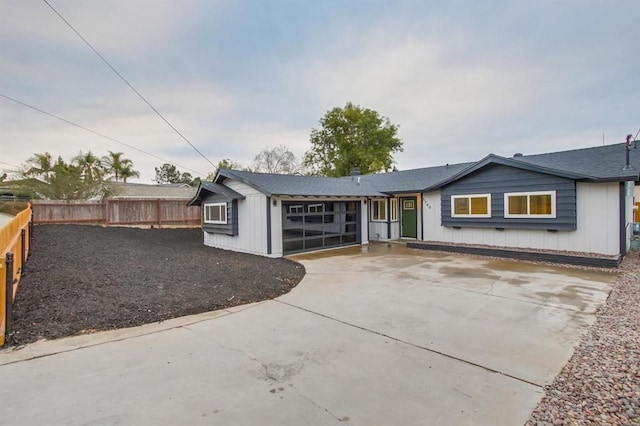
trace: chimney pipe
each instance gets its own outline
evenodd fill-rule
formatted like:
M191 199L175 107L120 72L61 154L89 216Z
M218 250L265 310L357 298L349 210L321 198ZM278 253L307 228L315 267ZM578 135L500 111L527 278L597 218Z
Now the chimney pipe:
M626 138L626 142L625 146L626 150L626 161L623 170L627 170L631 169L630 160L631 139L633 138L633 135L629 134Z

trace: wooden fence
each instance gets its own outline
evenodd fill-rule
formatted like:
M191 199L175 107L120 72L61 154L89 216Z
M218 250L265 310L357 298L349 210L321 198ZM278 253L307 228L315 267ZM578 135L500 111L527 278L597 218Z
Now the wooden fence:
M17 292L19 282L24 272L24 266L30 250L32 210L30 206L17 215L8 223L0 229L0 346L4 345L11 333L12 306Z
M187 207L186 205L189 199L116 199L97 201L53 201L49 200L33 201L33 224L79 224L83 223L122 226L199 226L201 222L201 210L200 206Z

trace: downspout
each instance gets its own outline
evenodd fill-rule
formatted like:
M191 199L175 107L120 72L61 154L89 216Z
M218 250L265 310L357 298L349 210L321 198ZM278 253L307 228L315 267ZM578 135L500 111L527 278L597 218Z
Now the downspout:
M620 193L619 197L620 201L619 203L620 229L620 253L623 258L627 253L626 240L627 242L626 216L626 198L625 183L621 181L620 186Z
M423 193L420 193L418 196L420 204L420 238L423 242L424 240L424 208L423 197Z
M267 235L267 253L268 255L272 254L272 235L271 212L271 197L267 196L266 199L266 205Z
M391 206L390 199L388 198L386 199L387 209L387 239L390 240L391 238L391 212L390 208Z
M366 202L367 198L361 197L357 202L357 215L360 226L356 226L356 239L359 245L361 246L363 245L362 238L363 229L362 218L362 210L363 200L365 204L366 207ZM368 242L368 228L364 231L366 231L367 239L367 244Z

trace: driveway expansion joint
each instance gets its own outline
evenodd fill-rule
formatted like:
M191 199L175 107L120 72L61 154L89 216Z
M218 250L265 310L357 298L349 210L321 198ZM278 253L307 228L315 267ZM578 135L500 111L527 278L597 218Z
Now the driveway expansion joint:
M300 390L296 388L293 384L289 383L288 386L294 390L298 395L300 397L319 409L324 411L332 417L339 422L347 421L348 417L344 417L340 418L328 409L325 407L319 404L312 399L303 394Z
M495 294L492 293L495 282L494 280L491 285L491 289L485 292L481 291L472 290L464 288L454 288L450 286L442 285L436 284L438 283L428 282L427 284L435 287L452 290L465 292L493 297L511 301L519 302L534 305L540 306L551 309L555 309L563 311L581 313L586 313L578 308L558 306L558 305L544 303L538 302L531 300L527 300Z
M381 332L376 331L342 320L299 306L279 300L274 299L275 302L319 316L342 324L351 327L392 340L418 349L423 350L454 360L461 362L465 364L479 368L486 371L504 376L512 379L535 387L541 389L543 389L545 385L527 380L471 361L424 346L419 345Z

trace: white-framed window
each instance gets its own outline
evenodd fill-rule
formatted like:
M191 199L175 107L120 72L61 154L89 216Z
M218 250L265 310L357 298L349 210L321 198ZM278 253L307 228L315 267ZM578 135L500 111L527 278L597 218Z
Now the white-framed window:
M414 210L415 208L415 200L403 200L403 210Z
M308 206L308 212L311 213L322 213L323 211L323 204L311 204L309 205Z
M480 217L487 218L491 217L491 194L469 194L467 195L455 195L451 197L451 217Z
M227 203L211 203L204 205L204 222L212 224L227 224Z
M393 198L391 199L390 200L390 218L391 222L397 222L398 220L398 208L399 204L397 198Z
M303 213L303 206L301 205L290 205L292 206L288 206L289 212L290 214L294 214Z
M371 201L371 221L387 221L387 204L386 206L387 200L385 199L375 199Z
M556 218L556 191L537 191L534 192L504 193L504 199L505 211L504 218Z

